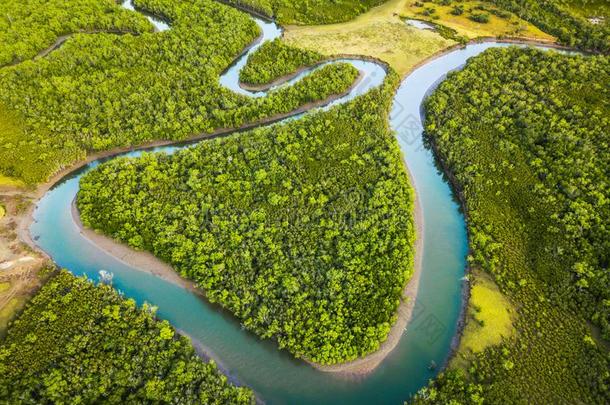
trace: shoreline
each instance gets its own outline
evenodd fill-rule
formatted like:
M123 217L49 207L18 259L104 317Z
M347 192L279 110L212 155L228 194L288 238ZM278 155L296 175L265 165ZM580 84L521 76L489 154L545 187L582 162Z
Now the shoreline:
M174 270L172 266L155 257L152 253L145 251L137 251L126 244L124 244L84 226L80 217L75 198L71 204L71 216L81 235L88 241L100 249L122 262L142 272L148 273L204 297L206 295L192 282L182 277Z
M217 370L226 377L231 384L235 386L249 388L254 394L256 405L261 405L265 403L260 394L251 387L244 384L219 360L210 356L209 354L210 350L198 339L194 338L183 330L174 328L175 331L180 335L190 340L191 344L194 349L196 354L206 362L213 362L216 366Z
M465 49L467 46L488 43L499 43L545 47L558 50L571 51L583 53L587 53L576 48L563 45L555 41L546 41L523 38L515 37L482 37L478 38L472 39L465 43L458 43L436 52L418 62L412 67L401 77L401 81L403 81L415 71L421 67L454 51Z

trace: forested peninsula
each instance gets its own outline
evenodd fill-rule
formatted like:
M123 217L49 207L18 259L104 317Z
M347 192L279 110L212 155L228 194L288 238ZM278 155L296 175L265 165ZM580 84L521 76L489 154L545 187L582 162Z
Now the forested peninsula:
M264 338L272 338L296 356L321 364L333 364L355 359L376 350L385 339L395 319L403 289L413 270L413 196L394 136L387 128L386 117L397 78L393 73L385 84L350 103L288 123L203 143L173 155L149 154L139 159L116 159L87 174L82 180L77 203L84 224L137 248L150 251L200 286L208 299L227 308L239 318L244 326Z
M284 77L295 73L300 69L304 69L322 61L326 58L317 52L298 48L286 44L280 39L265 43L248 58L247 63L240 72L240 82L250 85L266 85Z

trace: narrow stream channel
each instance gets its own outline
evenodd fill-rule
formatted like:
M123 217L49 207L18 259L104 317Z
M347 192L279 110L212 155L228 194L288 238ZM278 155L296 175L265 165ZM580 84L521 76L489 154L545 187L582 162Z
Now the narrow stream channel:
M432 154L422 145L421 105L428 91L443 79L449 71L459 68L470 58L489 48L510 45L490 41L453 51L420 67L403 81L395 97L391 117L391 123L407 162L423 210L424 232L424 245L423 269L414 316L398 346L375 371L366 377L351 379L320 372L297 360L270 341L261 341L257 336L242 329L238 321L216 309L194 294L159 278L133 268L100 250L81 235L71 215L71 204L77 193L80 177L106 159L96 161L62 179L39 201L30 231L37 244L60 266L98 281L100 269L114 273L113 285L126 296L158 306L158 316L202 343L210 354L233 379L254 389L265 402L276 404L312 403L319 404L400 404L438 372L428 368L432 362L441 367L449 354L461 309L461 296L467 249L467 237L464 219L446 181L435 166ZM380 65L366 61L345 59L365 74L363 81L348 95L332 104L343 103L381 84L386 74ZM246 92L237 83L238 74L246 59L245 54L224 75L221 82L232 90L257 97L262 94ZM263 29L263 41L276 38L282 31L274 24L255 19ZM171 153L186 146L170 146L153 149L159 152ZM143 152L137 151L122 155L138 156Z

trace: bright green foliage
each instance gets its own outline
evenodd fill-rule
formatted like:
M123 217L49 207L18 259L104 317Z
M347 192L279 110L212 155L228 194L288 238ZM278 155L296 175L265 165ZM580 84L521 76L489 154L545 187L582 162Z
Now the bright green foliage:
M473 262L492 274L500 287L518 306L516 326L518 337L475 356L469 369L473 384L484 384L486 399L491 403L609 403L609 359L593 343L587 319L596 324L610 337L610 282L608 268L610 260L610 155L608 151L610 134L610 57L572 56L529 49L491 49L470 61L463 71L450 76L427 101L427 132L466 206Z
M80 32L108 31L140 33L152 31L153 27L143 16L123 9L113 0L61 0L0 0L0 62L0 66L18 62L32 58L41 51L51 46L62 35Z
M249 56L246 66L240 71L240 81L247 84L261 85L268 84L280 78L294 73L301 68L311 66L323 60L324 56L316 52L295 47L286 44L280 38L262 45L256 52Z
M182 275L195 281L211 301L219 303L237 316L246 328L265 338L273 338L295 355L320 363L329 364L351 360L376 350L387 335L394 320L402 290L412 271L414 234L412 194L395 138L387 127L386 117L398 78L395 73L385 85L347 104L286 124L205 142L175 155L149 154L137 159L116 159L83 176L77 201L84 223L136 248L148 250L174 266Z
M256 11L265 15L276 19L283 24L303 24L308 25L325 24L341 22L346 22L367 11L371 8L385 2L385 0L306 0L302 1L284 0L226 0L228 3L233 4Z
M147 33L139 36L106 34L78 35L46 58L34 62L30 61L0 70L0 104L11 108L11 114L22 118L24 131L0 132L0 173L32 182L44 181L48 175L84 156L86 152L132 145L158 139L181 140L198 133L209 133L219 128L231 128L288 113L309 102L322 100L347 90L357 76L356 69L345 64L325 67L294 86L280 89L263 98L253 99L238 95L220 86L218 79L221 73L248 44L258 36L259 28L246 14L211 0L197 0L193 2L176 2L172 0L140 0L137 4L172 20L172 29L162 33Z
M133 300L125 300L112 288L104 285L94 286L91 282L63 271L48 282L30 302L24 312L10 327L7 335L0 345L0 403L155 403L254 404L254 394L248 389L231 386L213 362L203 362L197 355L187 338L178 336L166 321L155 320L154 311L151 307L138 308Z
M606 53L610 52L610 20L606 19L602 24L593 24L578 13L574 12L573 8L580 3L586 3L586 0L486 0L517 15L521 18L532 23L541 29L557 37L560 42L572 46L576 46L582 49L592 50ZM606 3L605 6L599 5L607 10L610 9L610 4ZM591 4L597 0L590 0Z
M434 381L432 381L428 387L421 388L411 403L416 405L433 404L444 405L448 404L455 405L482 405L485 403L483 395L483 386L479 384L475 384L467 382L463 370L459 369L445 371L439 374Z

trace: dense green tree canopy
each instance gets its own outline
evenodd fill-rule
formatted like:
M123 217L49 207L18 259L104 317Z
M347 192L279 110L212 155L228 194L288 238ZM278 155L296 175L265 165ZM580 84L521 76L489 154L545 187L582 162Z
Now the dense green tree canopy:
M269 17L273 17L283 24L324 24L348 21L367 11L372 7L382 4L386 0L305 0L301 1L283 0L225 0L229 3L244 7L253 10Z
M149 154L137 159L116 159L87 174L82 180L77 203L84 223L136 248L148 250L171 264L184 276L197 282L210 300L221 304L242 320L244 326L265 338L273 338L295 355L320 363L329 364L351 360L376 350L389 333L404 286L412 271L414 232L412 213L412 194L395 138L387 127L386 116L398 78L393 74L385 85L350 103L290 123L205 142L175 155Z
M598 0L485 0L512 12L558 38L561 43L578 47L582 49L592 50L606 53L610 52L610 20L606 19L600 24L592 24L587 18L574 12L574 8L582 5L578 3L594 2ZM610 10L610 4L604 5Z
M64 271L50 280L29 303L23 314L10 326L6 338L0 342L0 403L160 403L209 404L254 404L254 396L251 390L232 386L212 362L204 362L197 355L187 338L179 336L167 322L156 320L152 307L138 308L133 300L125 300L111 287L104 285L95 286L85 279L75 277Z
M608 269L610 258L610 156L610 57L570 56L530 49L492 49L470 61L463 71L451 75L426 102L427 134L466 207L472 252L471 263L493 274L500 287L519 306L516 338L476 356L468 371L474 385L464 384L465 392L476 390L479 384L484 387L484 397L491 403L524 402L545 403L607 403L610 398L610 362L586 321L596 324L601 331L599 339L610 338L610 275ZM457 390L459 377L449 374L440 379L433 388L440 399L438 389ZM430 390L419 399L429 398Z

